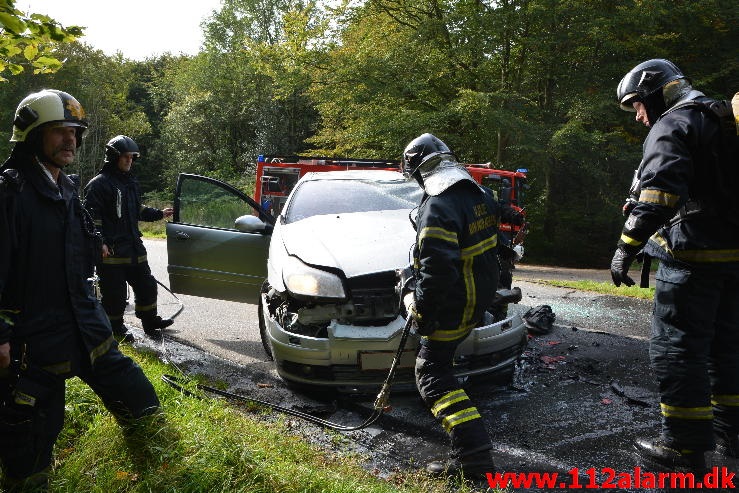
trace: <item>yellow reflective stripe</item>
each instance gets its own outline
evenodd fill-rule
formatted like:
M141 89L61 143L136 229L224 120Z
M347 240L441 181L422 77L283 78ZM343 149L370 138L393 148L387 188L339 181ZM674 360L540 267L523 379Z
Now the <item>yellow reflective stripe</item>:
M622 233L621 238L623 242L632 246L639 246L643 244L643 242L632 238Z
M722 249L718 250L681 250L674 252L675 258L685 261L694 262L701 262L705 263L714 262L735 262L739 261L739 249Z
M665 239L658 233L656 233L649 239L651 240L658 244L660 248L661 248L670 255L674 257L673 253Z
M461 251L461 255L463 259L477 256L497 246L497 234L495 234L490 237L476 244L469 247L463 248Z
M109 257L103 258L103 264L114 265L132 264L133 263L130 257L115 257L111 256ZM136 263L142 263L147 261L147 255L143 255L136 258Z
M156 303L152 303L154 304L142 305L136 304L135 307L135 311L138 312L149 311L155 309L157 305Z
M102 226L102 220L100 219L96 219L94 220L93 221L94 225L98 226Z
M130 258L110 257L105 257L107 258L103 258L103 264L114 265L128 264L132 263Z
M679 196L674 194L653 189L646 189L641 191L638 201L641 202L655 204L670 207L675 207L679 199Z
M429 340L440 341L447 341L445 342L454 341L466 337L469 333L469 327L460 326L460 328L452 330L437 330L427 337Z
M421 230L418 241L420 245L424 239L429 238L434 238L449 242L455 244L453 245L458 245L458 240L456 232L449 231L440 227L426 227Z
M442 410L450 406L455 403L465 400L469 399L466 393L463 389L459 389L453 391L446 394L442 397L435 401L431 409L432 414L436 417Z
M90 360L93 365L95 360L99 357L106 353L111 347L115 339L112 334L105 341L95 348L90 352Z
M41 367L46 371L58 375L71 372L71 364L70 360L65 362L48 365Z
M713 420L713 412L711 407L682 407L672 406L662 403L660 403L662 415L666 417L672 418L692 420Z
M481 416L478 411L475 407L471 407L445 417L442 421L442 425L447 432L451 432L449 431L456 426L465 422L470 421L474 419L481 419Z
M461 322L459 327L466 327L472 318L474 313L476 298L476 287L473 269L474 257L463 257L463 264L462 269L466 295L466 301Z
M17 390L13 391L14 400L15 404L20 405L32 407L35 406L36 400L34 396L27 394Z
M476 301L476 287L473 269L475 256L476 257L496 247L497 245L497 233L481 241L476 244L461 250L461 257L463 261L462 273L466 292L466 302L460 326L460 328L465 330L471 326L471 321L473 317Z
M739 407L739 395L713 395L711 402L714 405L723 405L733 407Z

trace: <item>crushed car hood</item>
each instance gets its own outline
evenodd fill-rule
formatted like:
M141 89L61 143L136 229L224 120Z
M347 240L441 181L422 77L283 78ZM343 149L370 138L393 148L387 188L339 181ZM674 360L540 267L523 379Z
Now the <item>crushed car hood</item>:
M311 265L341 269L348 278L361 275L392 270L408 265L411 261L411 248L415 240L415 233L408 217L409 210L391 210L315 216L284 226L281 232L285 248L289 254L296 256L306 263Z

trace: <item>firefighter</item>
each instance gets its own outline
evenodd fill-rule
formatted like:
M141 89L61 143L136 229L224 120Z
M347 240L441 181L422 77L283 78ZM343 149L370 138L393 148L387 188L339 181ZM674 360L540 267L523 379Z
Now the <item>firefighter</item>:
M138 145L129 136L117 135L106 144L104 163L98 174L85 186L85 206L93 216L96 229L102 236L102 261L98 269L103 306L111 323L114 332L120 340L131 341L133 337L123 323L127 292L126 283L132 286L135 297L135 314L141 321L144 332L155 340L161 339L161 330L173 324L173 319L163 319L157 315L157 284L147 260L147 254L138 225L139 220L148 221L157 221L172 215L174 209L166 208L162 210L142 205L140 188L137 179L131 173L132 164L140 155Z
M730 225L732 217L738 213L720 206L721 187L729 185L717 179L722 166L736 168L736 163L720 162L721 130L718 122L699 109L698 103L711 101L694 88L680 70L668 60L652 59L637 65L619 83L616 96L622 109L636 112L636 120L651 128L643 145L643 158L635 176L632 192L636 200L624 225L611 266L612 279L616 286L635 284L628 274L630 266L640 251L661 261L657 273L649 354L659 386L662 423L660 436L655 439L638 439L634 445L641 457L667 468L705 470L704 453L718 444L718 451L736 457L739 426L739 269L739 228Z
M477 184L444 143L433 135L426 133L411 141L404 150L402 164L404 174L416 180L425 192L422 199L414 226L417 232L414 259L415 290L406 299L408 315L414 318L417 333L422 336L415 370L417 387L423 400L450 436L452 453L449 460L431 462L426 469L433 475L457 475L462 473L469 478L479 479L495 468L491 452L492 444L481 415L453 374L452 364L456 348L481 321L486 307L490 306L498 284L499 268L496 253L499 206L490 190Z
M28 487L46 489L54 444L63 426L65 399L65 379L77 376L87 383L122 424L132 424L139 418L153 414L159 407L158 396L139 366L119 351L106 316L94 293L92 282L95 251L99 248L91 219L83 208L75 185L62 170L73 161L87 126L82 105L69 94L55 90L43 90L23 98L16 111L11 142L16 142L0 176L0 314L0 413L0 461L4 470L3 484L10 490Z

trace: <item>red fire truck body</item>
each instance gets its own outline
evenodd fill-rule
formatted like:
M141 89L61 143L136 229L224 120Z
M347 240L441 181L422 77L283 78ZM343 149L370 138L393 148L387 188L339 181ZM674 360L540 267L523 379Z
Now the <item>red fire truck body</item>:
M275 216L279 215L290 192L300 178L308 172L313 172L373 169L400 170L400 162L391 160L345 159L304 157L296 156L259 156L256 166L256 180L254 200ZM463 164L477 182L495 191L500 199L523 213L525 191L528 187L526 183L526 170L509 171L490 168L488 164ZM500 231L508 234L511 240L519 231L521 227L501 222Z

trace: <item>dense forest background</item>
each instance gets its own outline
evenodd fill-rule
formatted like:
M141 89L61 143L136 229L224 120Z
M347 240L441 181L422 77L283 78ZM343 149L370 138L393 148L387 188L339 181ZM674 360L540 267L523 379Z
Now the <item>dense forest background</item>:
M695 87L712 97L728 98L739 89L739 3L734 0L369 0L329 4L294 0L224 0L221 7L202 23L206 41L197 56L163 56L138 62L105 54L79 42L60 44L53 55L66 63L57 72L43 75L24 70L0 85L0 116L9 139L15 107L26 94L44 88L62 89L77 97L86 109L91 126L74 168L85 184L101 165L105 141L120 133L133 137L144 150L135 170L147 192L169 197L179 171L209 175L246 187L253 181L254 163L258 154L294 154L399 159L405 144L422 132L432 132L446 142L464 162L488 163L503 169L528 168L531 187L526 206L532 228L527 241L527 257L539 262L606 268L622 225L621 209L647 130L616 105L615 90L620 78L637 63L650 58L670 58L691 78ZM0 138L0 157L9 155L11 143ZM156 44L157 34L132 32L132 36L147 36Z

